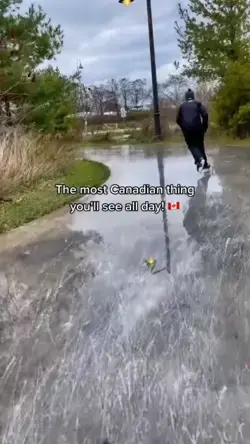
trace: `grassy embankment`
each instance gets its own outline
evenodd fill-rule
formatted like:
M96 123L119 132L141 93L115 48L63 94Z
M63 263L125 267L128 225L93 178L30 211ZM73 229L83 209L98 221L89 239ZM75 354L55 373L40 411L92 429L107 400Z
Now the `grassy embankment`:
M79 195L57 195L55 185L62 183L71 186L98 186L106 181L110 173L109 168L103 164L86 160L74 160L74 149L71 145L56 141L50 141L31 135L19 134L13 131L5 135L0 141L0 233L10 230L47 214L80 197Z

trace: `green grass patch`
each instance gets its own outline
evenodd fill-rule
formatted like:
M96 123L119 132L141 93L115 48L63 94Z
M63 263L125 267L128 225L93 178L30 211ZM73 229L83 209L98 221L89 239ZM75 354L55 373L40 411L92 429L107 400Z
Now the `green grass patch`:
M250 140L249 138L243 139L235 138L231 138L226 136L216 137L212 137L212 136L207 138L207 143L218 143L216 144L222 147L250 147Z
M110 174L109 168L105 165L101 163L88 160L78 160L66 172L60 172L57 177L49 178L42 180L30 187L23 187L17 192L10 196L13 202L5 202L0 204L0 233L5 232L48 214L53 211L62 207L66 204L78 199L80 195L57 194L55 184L64 184L77 187L84 186L99 186L107 180Z

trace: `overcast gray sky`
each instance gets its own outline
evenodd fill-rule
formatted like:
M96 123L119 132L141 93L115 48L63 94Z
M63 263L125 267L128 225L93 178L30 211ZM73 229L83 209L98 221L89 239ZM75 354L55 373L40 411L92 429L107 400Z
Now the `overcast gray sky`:
M57 59L55 64L66 74L71 74L75 69L78 61L81 61L84 68L83 75L83 80L86 84L104 81L112 77L150 78L150 72L147 20L146 13L146 0L136 0L128 7L119 4L117 0L39 0L38 2L52 19L53 23L61 25L64 31L65 37L64 49ZM158 80L163 81L172 70L173 61L182 59L178 48L176 34L174 28L174 22L178 17L177 0L152 0L152 6L154 25L156 56L158 72ZM24 0L24 6L29 5L30 0Z

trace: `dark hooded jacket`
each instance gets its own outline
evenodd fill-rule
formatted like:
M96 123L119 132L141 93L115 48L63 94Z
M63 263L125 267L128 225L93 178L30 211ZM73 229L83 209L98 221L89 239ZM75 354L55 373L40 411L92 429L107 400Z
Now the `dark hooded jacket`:
M179 108L177 114L176 122L184 133L191 132L198 132L196 131L206 132L208 128L208 114L206 109L200 102L196 101L193 92L190 88L185 95L185 101Z

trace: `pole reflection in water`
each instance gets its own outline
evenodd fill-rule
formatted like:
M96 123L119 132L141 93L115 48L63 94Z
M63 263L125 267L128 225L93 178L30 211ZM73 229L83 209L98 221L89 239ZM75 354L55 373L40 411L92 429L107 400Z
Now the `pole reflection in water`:
M163 227L165 244L166 256L166 269L168 273L171 273L171 266L170 249L170 245L168 229L167 213L166 206L166 199L165 184L164 165L163 148L158 146L157 151L157 162L158 166L159 176L160 185L164 191L161 195L161 202L164 202L164 209L162 213L163 219Z

